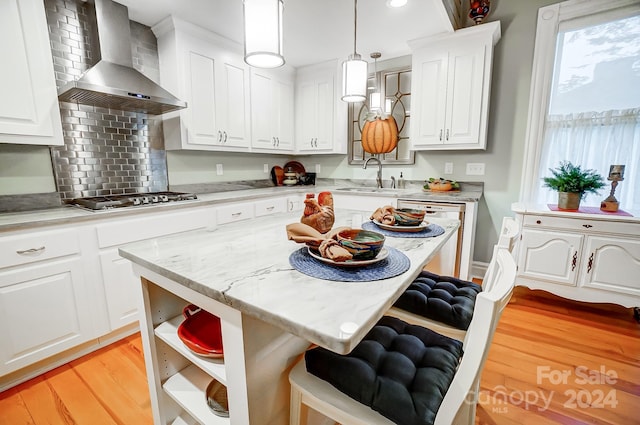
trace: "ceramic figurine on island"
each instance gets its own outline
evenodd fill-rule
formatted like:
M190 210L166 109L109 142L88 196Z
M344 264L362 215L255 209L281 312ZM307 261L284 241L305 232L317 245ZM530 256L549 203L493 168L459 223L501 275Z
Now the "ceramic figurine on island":
M301 219L301 223L308 225L319 231L321 233L327 233L333 226L335 219L333 199L331 192L326 191L318 193L318 200L314 199L314 193L308 193L304 202L305 206Z
M603 201L601 203L600 209L604 211L614 212L618 211L619 207L619 203L615 197L614 194L619 181L624 181L624 175L625 165L611 165L609 175L607 180L612 181L612 187L609 196Z
M475 25L481 24L484 19L488 14L490 10L490 0L481 0L479 1L471 0L470 3L469 17L477 24Z

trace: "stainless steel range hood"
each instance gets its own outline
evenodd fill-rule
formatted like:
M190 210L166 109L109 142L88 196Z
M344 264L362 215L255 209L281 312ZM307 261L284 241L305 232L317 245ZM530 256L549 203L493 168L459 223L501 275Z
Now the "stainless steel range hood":
M98 62L75 81L67 83L58 90L58 100L114 109L146 113L152 115L158 115L168 112L185 108L187 103L180 100L151 80L133 68L130 39L131 37L127 7L109 0L90 0L95 6L96 25L98 30L98 42L92 45L92 53Z

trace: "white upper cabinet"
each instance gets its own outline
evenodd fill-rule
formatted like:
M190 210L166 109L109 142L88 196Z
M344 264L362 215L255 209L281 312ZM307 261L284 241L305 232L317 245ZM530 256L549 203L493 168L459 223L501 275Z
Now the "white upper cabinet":
M158 40L158 46L162 84L171 92L187 102L187 109L163 115L164 122L165 148L169 150L176 149L240 151L248 151L250 143L249 70L244 63L240 46L201 28L173 17L169 17L152 28Z
M294 143L294 92L293 73L285 67L273 70L251 69L251 121L252 139L251 144L252 150L267 151L275 153L289 153L293 151Z
M413 50L412 67L412 90L413 96L411 134L412 150L486 149L486 142L493 50L494 46L500 38L500 22L491 22L481 25L460 30L453 34L418 40L410 43Z
M63 145L63 138L60 114L46 19L43 2L33 0L1 0L0 5L0 37L3 41L0 45L0 53L4 66L0 67L0 143L8 143L42 145Z
M342 106L337 91L338 84L337 77L337 61L331 61L321 64L299 68L296 77L296 150L300 153L346 153L346 103Z

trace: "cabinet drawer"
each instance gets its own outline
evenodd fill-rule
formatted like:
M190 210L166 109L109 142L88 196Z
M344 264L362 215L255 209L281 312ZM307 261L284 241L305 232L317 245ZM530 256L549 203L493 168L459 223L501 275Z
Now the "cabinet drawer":
M79 244L77 231L72 229L65 229L61 230L41 231L35 232L23 233L7 236L0 237L0 268L13 266L45 260L80 253Z
M286 198L278 198L276 199L271 199L260 201L255 201L255 217L263 216L286 211L287 207Z
M201 228L215 225L215 212L211 209L201 209L194 211L175 212L130 219L119 219L105 223L97 224L96 229L99 248L115 246L127 243Z
M229 223L253 218L254 214L254 205L251 203L239 203L235 204L225 205L218 208L218 223L221 224Z
M556 228L564 230L572 230L586 232L611 233L640 236L640 223L631 223L589 219L570 218L566 218L538 215L525 215L523 222L523 226L546 228Z

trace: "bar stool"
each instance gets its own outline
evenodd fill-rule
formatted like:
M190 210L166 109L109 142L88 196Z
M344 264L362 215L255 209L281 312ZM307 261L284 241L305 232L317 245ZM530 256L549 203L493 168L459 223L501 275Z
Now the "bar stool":
M472 319L476 297L482 291L490 291L490 285L496 280L491 278L494 271L490 262L483 280L482 286L472 282L458 279L454 277L438 275L427 271L422 272L399 298L386 314L413 324L425 327L452 338L463 340ZM518 223L512 217L504 217L502 224L499 240L493 249L505 248L511 251L519 234Z
M319 347L306 351L304 358L292 370L289 376L291 387L290 425L300 425L306 423L309 407L343 425L370 425L377 424L428 425L473 424L481 374L498 321L512 294L516 272L515 262L507 248L497 248L491 261L496 272L491 275L491 290L481 292L476 299L473 316L464 343L419 326L409 324L396 318L384 316L349 355L340 355Z

